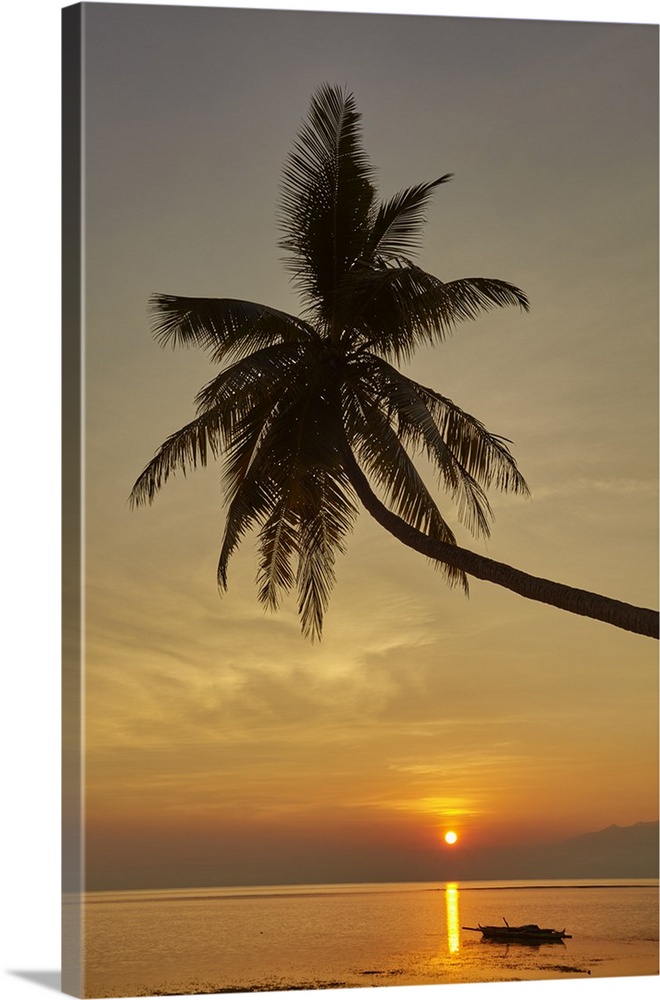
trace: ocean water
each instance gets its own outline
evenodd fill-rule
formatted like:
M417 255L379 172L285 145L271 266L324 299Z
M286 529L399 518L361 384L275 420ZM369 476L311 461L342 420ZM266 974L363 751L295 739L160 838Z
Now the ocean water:
M90 893L84 896L84 996L107 997L375 986L489 982L615 976L658 975L658 881L583 880L571 882L513 882L409 883L245 887ZM492 942L462 927L502 923L504 917L511 924L534 923L566 930L573 937L563 942L536 945Z

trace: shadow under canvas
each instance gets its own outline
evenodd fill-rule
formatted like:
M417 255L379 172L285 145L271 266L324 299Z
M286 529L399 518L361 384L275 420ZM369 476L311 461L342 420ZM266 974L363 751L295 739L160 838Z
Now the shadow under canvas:
M61 988L61 970L20 970L9 970L12 975L26 979L46 988L60 992Z

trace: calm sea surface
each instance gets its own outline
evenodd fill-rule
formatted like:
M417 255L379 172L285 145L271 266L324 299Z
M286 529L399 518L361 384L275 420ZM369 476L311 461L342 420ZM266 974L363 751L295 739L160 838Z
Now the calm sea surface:
M658 882L654 880L579 882L514 882L412 883L246 887L86 894L84 908L85 944L85 996L96 997L286 989L485 982L595 976L657 975L658 971ZM573 938L564 942L536 946L482 941L481 934L461 929L478 923L501 924L504 917L511 924L534 923L566 930Z

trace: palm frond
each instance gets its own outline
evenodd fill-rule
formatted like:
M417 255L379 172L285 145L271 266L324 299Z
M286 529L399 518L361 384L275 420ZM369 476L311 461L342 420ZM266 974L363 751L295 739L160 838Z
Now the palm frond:
M529 487L519 470L516 462L508 447L511 442L505 438L488 431L480 421L454 404L450 399L418 383L413 384L433 416L445 442L462 466L486 489L495 488L501 491L526 496L530 495Z
M434 332L442 339L449 331L444 322L444 316L438 312L437 303L428 295L433 283L431 277L411 263L400 266L375 269L361 268L345 278L341 285L339 301L345 326L352 331L352 338L355 345L397 360L409 360L421 342L432 343Z
M227 522L218 568L218 583L226 587L227 564L245 532L256 523L260 525L258 541L260 555L257 581L259 600L272 609L278 608L280 593L290 590L296 579L292 563L301 550L300 536L309 508L307 480L312 472L319 474L336 462L336 450L326 441L320 445L319 438L324 425L305 396L301 396L294 384L273 410L267 403L253 409L235 429L227 453L224 472L225 490L229 503Z
M352 529L357 515L357 510L351 498L347 481L341 472L333 474L324 469L313 469L306 478L303 502L300 507L299 554L297 581L299 599L298 607L303 633L313 639L321 637L324 616L335 579L334 567L337 553L345 551L344 539Z
M355 345L367 348L389 360L409 361L419 346L443 341L452 334L457 323L467 319L474 319L478 313L499 306L517 305L527 310L528 304L525 294L511 284L495 279L470 278L446 283L409 262L401 266L370 270L365 268L347 277L342 284L341 299L343 312L350 313Z
M278 410L273 408L266 398L256 403L242 415L236 415L230 441L226 446L222 477L223 481L225 502L230 504L241 487L258 451L260 444L269 432L273 420L278 418Z
M409 524L425 534L452 545L456 544L455 536L445 521L411 459L379 405L365 395L357 393L359 405L363 415L362 426L349 443L358 459L399 516ZM442 563L440 567L451 585L461 584L467 593L468 586L464 572Z
M304 366L312 363L314 356L309 343L278 343L254 352L220 372L197 393L195 401L199 413L223 403L231 404L233 410L238 414L258 401L269 400L273 403L280 397L285 387L294 382L304 382Z
M416 451L423 451L439 475L440 482L449 492L456 504L459 518L473 534L488 536L493 513L484 491L447 444L425 400L418 391L417 384L380 358L368 354L357 358L353 366L361 375L361 383L379 403L395 431L404 448L412 447Z
M304 432L305 397L295 380L275 406L266 397L236 420L227 449L224 471L225 498L229 508L217 572L219 586L226 587L228 562L246 531L258 524L261 530L259 541L260 554L259 575L260 598L273 608L277 605L279 588L289 589L295 580L289 564L294 553L292 534L296 521L296 506L299 489L301 438Z
M227 590L227 574L229 561L245 535L254 526L264 522L277 500L277 490L272 482L264 476L253 475L249 477L245 476L229 505L217 568L217 585L223 590Z
M336 287L339 279L363 254L373 223L373 205L375 193L371 180L373 171L362 143L359 114L352 94L327 85L320 88L312 99L307 119L284 169L281 190L280 212L283 235L279 245L288 253L284 263L304 297L326 323L331 323Z
M295 379L276 402L264 397L235 419L224 465L225 499L229 506L226 526L218 567L218 583L225 587L228 561L245 531L257 521L262 525L260 579L262 590L266 576L271 580L264 591L263 599L273 608L277 602L276 592L286 580L286 590L294 580L286 569L276 569L276 562L283 555L288 559L286 545L287 533L295 520L294 516L300 445L302 431L300 417L305 397ZM276 534L278 520L282 522L279 529L285 546L281 548ZM256 503L254 518L250 516L250 503Z
M475 319L483 312L499 307L516 306L528 313L530 306L528 298L522 290L510 283L499 279L475 277L452 280L444 284L443 291L451 305L450 309L455 321Z
M375 220L366 255L368 260L377 255L385 259L396 259L412 255L419 249L422 229L426 220L425 210L436 187L449 181L454 174L448 173L431 182L419 184L401 191L380 206Z
M132 506L153 502L155 495L177 470L185 474L200 465L205 467L210 453L215 459L226 449L230 458L236 454L249 427L249 434L256 420L259 429L267 423L277 402L302 382L304 387L304 377L300 369L309 353L304 344L280 344L257 353L251 358L245 359L224 370L201 390L197 397L198 417L168 437L142 472L132 489L129 499ZM230 460L227 470L230 482L236 471ZM299 378L293 377L297 369Z
M299 318L262 304L234 299L220 299L177 296L155 293L150 300L154 336L161 345L192 346L208 350L212 361L219 362L231 358L240 358L260 349L278 343L304 342L316 336L313 328Z
M336 482L341 472L331 407L325 394L317 392L317 386L294 380L274 407L255 408L236 425L227 455L225 475L230 502L226 529L218 569L218 582L225 586L228 560L248 528L259 525L258 544L259 553L257 583L259 601L271 609L277 609L281 596L298 583L301 617L305 634L320 635L323 616L334 577L335 549L341 545L341 535L350 529L354 509Z
M145 468L136 481L129 496L129 504L134 507L152 503L156 495L172 474L179 470L185 475L199 465L206 466L209 452L215 457L219 455L225 439L222 423L222 416L219 407L206 412L168 437Z
M295 573L292 563L298 551L298 538L297 534L298 518L291 496L287 493L273 508L259 532L259 543L260 557L257 577L258 597L259 601L271 610L277 610L281 593L289 591L295 582Z

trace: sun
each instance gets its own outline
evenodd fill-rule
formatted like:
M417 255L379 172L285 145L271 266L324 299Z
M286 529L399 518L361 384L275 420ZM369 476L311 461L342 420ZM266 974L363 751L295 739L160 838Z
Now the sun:
M458 839L456 832L452 831L448 831L443 838L448 845L452 845L456 843Z

